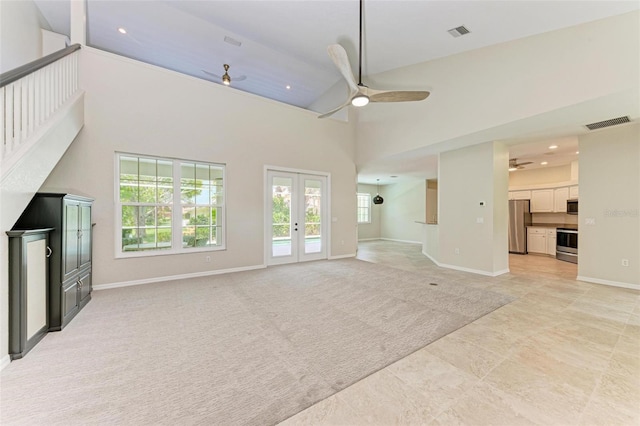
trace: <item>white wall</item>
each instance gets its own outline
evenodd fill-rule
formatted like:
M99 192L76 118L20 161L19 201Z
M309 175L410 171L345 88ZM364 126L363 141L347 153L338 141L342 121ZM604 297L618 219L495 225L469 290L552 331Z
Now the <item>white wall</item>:
M357 137L357 163L360 168L378 159L417 149L424 149L448 141L448 149L514 136L495 133L514 131L505 127L509 123L518 122L518 129L529 128L532 133L541 131L541 125L550 125L545 119L545 113L565 111L567 120L554 125L568 125L571 116L569 107L611 96L637 104L640 68L640 11L626 14L467 52L367 77L369 87L387 87L392 83L394 89L425 89L431 91L431 95L426 101L401 104L378 104L358 110L360 122Z
M379 239L381 235L380 231L381 225L381 215L382 205L376 205L372 203L371 206L371 223L364 223L358 224L358 240ZM376 185L357 184L357 193L370 193L372 200L378 192Z
M42 42L41 29L47 26L46 21L42 17L34 2L30 0L8 1L2 0L0 4L0 74L42 57Z
M415 221L425 222L425 213L426 199L426 181L421 179L413 181L394 184L384 186L384 202L382 205L381 238L393 240L420 243L422 242L423 225Z
M579 279L630 286L640 288L640 124L631 124L595 131L579 138L580 156L579 254L578 273ZM621 259L629 259L629 267L622 266ZM587 226L587 219L593 219L595 224Z
M222 86L89 48L82 48L80 64L81 86L85 91L85 127L40 191L68 191L95 197L94 219L96 223L93 272L95 285L260 265L264 264L264 166L269 165L331 173L331 216L337 220L331 223L332 242L330 252L332 256L354 255L356 251L355 178L353 125L335 120L320 120L312 113ZM226 215L227 219L227 251L123 259L115 259L114 156L115 151L226 163L227 167ZM211 255L212 263L204 263L205 255Z
M440 154L438 185L439 195L439 221L438 225L440 246L437 260L440 264L457 269L466 270L489 275L495 275L506 272L508 268L507 226L508 222L508 152L504 145L494 142L490 142ZM484 201L484 206L479 205Z

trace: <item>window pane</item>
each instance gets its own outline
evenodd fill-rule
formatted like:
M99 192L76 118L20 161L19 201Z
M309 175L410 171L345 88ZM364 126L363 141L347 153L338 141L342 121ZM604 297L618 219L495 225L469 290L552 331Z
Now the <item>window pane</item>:
M203 164L197 164L196 166L195 175L195 179L200 182L204 185L208 186L209 184L209 165Z
M157 225L160 227L170 227L171 225L172 213L172 208L170 207L158 207L157 210Z
M209 243L210 227L206 226L208 227L197 227L196 230L196 247L200 247L207 246Z
M208 207L197 207L196 210L196 224L199 225L210 225L210 208Z
M133 227L137 227L138 207L134 206L122 206L122 228Z
M157 174L156 167L156 159L151 159L139 158L139 181L150 181L155 182Z
M122 251L137 251L139 242L137 229L122 229Z
M172 232L171 228L158 228L157 232L157 236L158 242L157 247L161 249L170 249L171 247L171 236Z
M136 181L128 180L120 180L120 202L138 202L138 183L136 179Z
M149 227L156 227L156 219L155 215L156 209L155 207L144 206L139 208L140 210L140 221L142 226Z
M182 235L183 247L187 248L191 247L195 247L195 226L183 226L182 231Z
M181 186L190 187L195 187L195 164L191 163L181 163Z
M139 202L144 203L156 203L156 183L149 181L140 181L139 186Z

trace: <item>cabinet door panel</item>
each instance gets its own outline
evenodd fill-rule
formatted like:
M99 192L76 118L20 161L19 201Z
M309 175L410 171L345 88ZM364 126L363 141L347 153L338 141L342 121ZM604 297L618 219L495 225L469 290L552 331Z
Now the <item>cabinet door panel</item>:
M63 318L74 315L78 309L78 283L75 281L68 285L63 288L63 306L64 310L63 314Z
M79 241L78 237L79 229L79 203L65 202L64 207L64 225L63 248L63 281L77 270L79 266L78 259Z
M81 203L79 207L80 211L80 222L79 267L82 268L91 262L91 205L89 204Z
M79 292L79 306L81 307L89 301L89 297L91 293L91 273L90 271L85 274L81 275L79 280L81 284Z

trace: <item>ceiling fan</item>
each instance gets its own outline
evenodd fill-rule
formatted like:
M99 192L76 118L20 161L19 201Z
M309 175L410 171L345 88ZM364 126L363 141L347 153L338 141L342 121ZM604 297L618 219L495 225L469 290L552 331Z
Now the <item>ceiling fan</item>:
M211 72L204 70L202 70L202 72L219 80L225 85L228 86L231 84L231 77L228 73L228 71L230 67L227 63L223 65L225 71L224 75L220 76ZM248 78L244 75L240 75L242 76L234 77L233 80L236 81L242 81Z
M526 165L534 163L532 162L525 162L519 163L517 162L517 158L514 158L509 160L509 171L512 171L520 169L524 169L525 164Z
M363 0L360 0L359 54L359 65L358 84L355 80L346 51L341 45L335 44L328 46L327 50L330 57L345 79L349 87L349 95L347 101L338 107L330 111L319 116L318 118L324 118L330 116L350 104L357 106L364 106L371 102L395 102L418 101L426 99L431 93L427 91L406 91L384 90L371 89L362 83L362 38L363 16Z

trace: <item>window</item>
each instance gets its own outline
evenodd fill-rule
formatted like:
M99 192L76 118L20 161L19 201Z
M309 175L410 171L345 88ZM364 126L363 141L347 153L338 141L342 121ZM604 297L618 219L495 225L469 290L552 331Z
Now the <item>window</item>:
M370 209L371 205L371 195L368 193L357 193L357 219L358 223L371 223Z
M172 253L185 253L201 250L224 249L224 165L208 163L122 154L117 154L117 181L118 192L116 196L117 212L118 246L117 255L122 257Z

